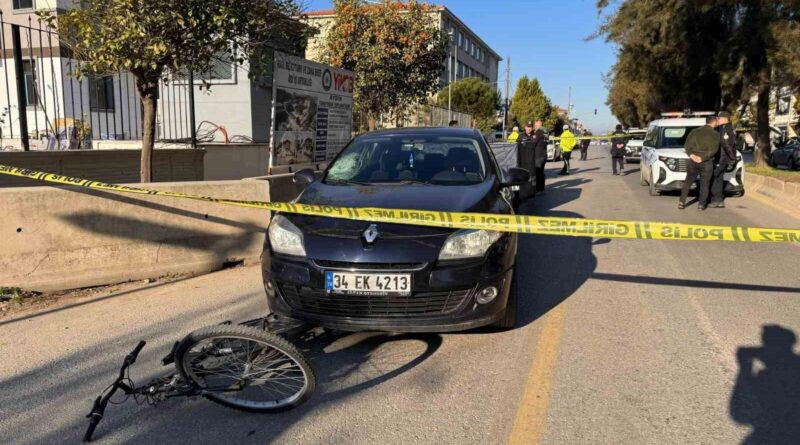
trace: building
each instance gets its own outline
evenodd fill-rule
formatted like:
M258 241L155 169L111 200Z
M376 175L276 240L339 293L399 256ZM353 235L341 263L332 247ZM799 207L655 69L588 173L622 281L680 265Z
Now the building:
M800 95L796 94L798 92L788 87L777 87L772 89L770 96L769 123L770 126L780 131L784 136L793 137L800 135L800 116L797 105ZM743 117L748 125L755 125L755 114L757 107L757 95L753 94L750 99L750 102ZM772 132L771 137L776 137L776 134Z
M499 67L499 63L502 59L495 51L445 6L433 6L431 14L432 18L440 29L451 35L452 42L449 59L443 64L440 85L442 87L447 86L451 80L461 79L471 77L477 77L497 87ZM311 60L321 61L323 45L335 17L335 11L331 9L311 11L307 13L307 23L319 29L320 33L310 40L306 52L306 57Z
M75 148L136 147L138 142L126 145L118 141L137 141L141 139L142 110L133 75L127 72L110 73L102 76L73 76L80 62L73 58L70 50L60 44L57 34L49 30L35 13L42 11L65 11L78 5L75 0L0 0L0 48L4 56L0 59L0 150L21 149L21 116L25 117L31 149L40 150ZM250 79L248 67L231 61L228 54L221 54L205 72L195 73L193 86L195 118L199 138L221 142L268 142L271 123L271 79ZM189 87L186 76L173 76L169 81L160 84L156 121L156 139L163 142L187 142L191 137ZM275 46L296 54L303 45L276 45ZM15 50L21 58L21 71L16 70ZM14 36L19 35L17 49Z

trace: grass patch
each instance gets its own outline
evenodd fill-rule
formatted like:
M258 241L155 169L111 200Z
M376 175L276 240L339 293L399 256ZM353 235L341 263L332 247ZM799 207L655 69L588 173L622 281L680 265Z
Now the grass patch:
M0 289L0 303L22 304L26 298L33 297L38 294L34 292L28 292L16 287L8 287L2 286Z
M748 163L745 169L746 173L751 173L776 178L788 182L800 183L800 171L794 171L777 169L770 166L757 167L752 163Z

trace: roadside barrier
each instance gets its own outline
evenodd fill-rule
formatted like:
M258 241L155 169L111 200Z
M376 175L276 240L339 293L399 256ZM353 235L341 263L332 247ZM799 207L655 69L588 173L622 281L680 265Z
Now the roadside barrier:
M297 214L366 221L464 229L469 229L549 235L658 240L732 241L745 242L800 243L800 229L758 228L752 227L703 225L676 223L630 221L514 215L377 208L358 208L300 204L281 202L249 201L226 199L118 185L21 168L0 165L0 174L23 177L50 183L94 189L136 194L198 200L240 207L260 209Z

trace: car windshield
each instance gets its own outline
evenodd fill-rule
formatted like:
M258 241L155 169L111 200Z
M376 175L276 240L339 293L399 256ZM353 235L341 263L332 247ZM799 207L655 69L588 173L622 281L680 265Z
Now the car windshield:
M370 184L401 183L413 183L455 185L473 184L482 182L486 176L486 163L478 140L469 137L424 135L367 135L356 139L347 146L330 166L323 181L328 184L347 183Z
M666 127L661 129L661 132L657 148L683 148L689 133L699 127Z

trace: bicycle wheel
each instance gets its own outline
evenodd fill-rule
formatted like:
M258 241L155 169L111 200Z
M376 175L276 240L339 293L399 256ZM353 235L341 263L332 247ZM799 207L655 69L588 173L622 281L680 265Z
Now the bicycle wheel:
M204 391L203 395L210 400L234 409L252 412L276 412L293 408L305 402L313 393L316 383L316 376L308 361L299 350L284 338L257 328L234 325L219 325L200 329L189 334L180 342L175 352L175 364L180 375L188 382L192 382Z

